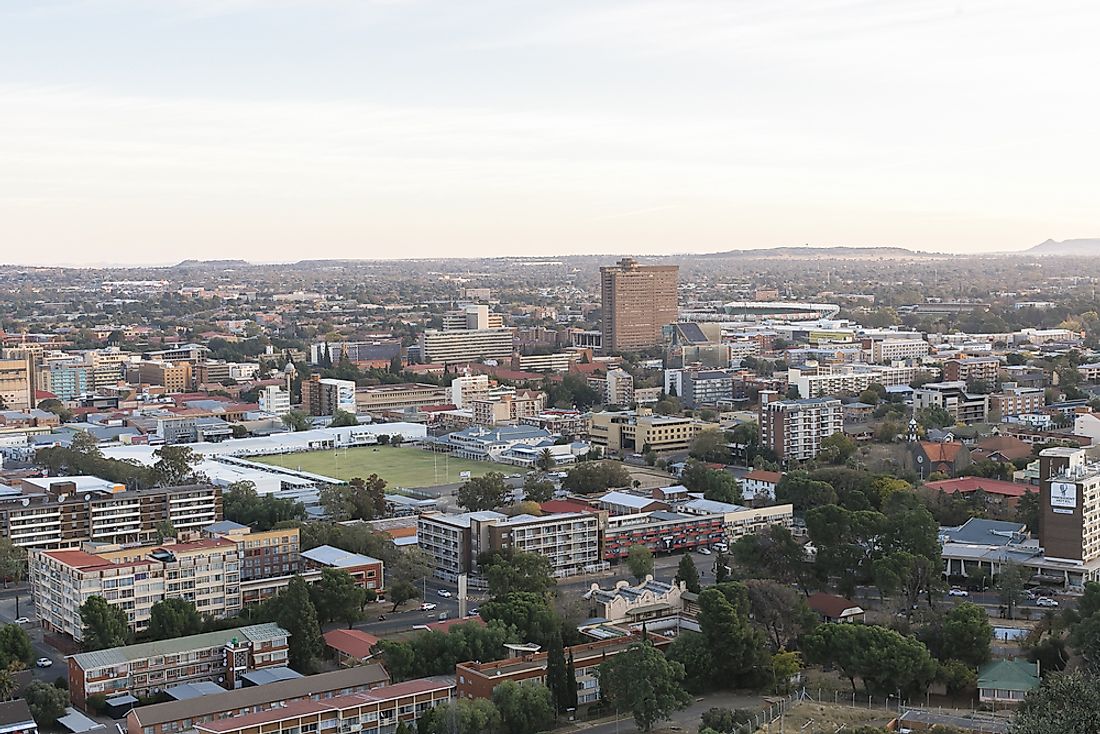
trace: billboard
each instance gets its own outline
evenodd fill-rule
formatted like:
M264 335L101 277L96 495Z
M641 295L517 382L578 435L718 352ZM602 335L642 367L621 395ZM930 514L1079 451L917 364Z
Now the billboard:
M1073 483L1063 482L1052 482L1050 490L1050 505L1054 512L1062 514L1070 514L1076 509L1077 503L1077 485Z

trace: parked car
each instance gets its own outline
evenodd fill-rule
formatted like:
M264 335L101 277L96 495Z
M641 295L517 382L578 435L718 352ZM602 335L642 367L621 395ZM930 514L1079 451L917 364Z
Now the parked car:
M1049 597L1040 597L1035 602L1037 606L1044 607L1059 607L1059 602Z
M434 603L426 602L421 604L421 611L429 611L433 610L438 606Z
M698 553L709 556L710 554L711 556L711 551L707 548L703 547L705 548L700 548L698 549Z
M480 615L479 614L479 607L475 607L468 610L467 615L471 617Z
M437 593L439 597L448 598L452 597L452 592L445 589L440 589Z
M447 612L441 612L438 616L438 620L440 621L444 621L448 619L448 615Z
M22 625L31 623L31 619L24 616L22 616L15 619L13 623Z
M36 666L40 668L48 668L53 666L53 662L50 658L43 657L36 660Z
M969 597L969 591L957 587L953 587L947 592L948 596L957 597Z

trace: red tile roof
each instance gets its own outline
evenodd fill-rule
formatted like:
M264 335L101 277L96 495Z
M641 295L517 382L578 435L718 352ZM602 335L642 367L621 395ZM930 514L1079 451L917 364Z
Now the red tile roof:
M858 604L846 598L821 592L816 592L807 598L807 604L811 609L828 618L837 619L847 610L859 608Z
M969 493L981 490L989 494L993 494L1012 498L1019 497L1030 491L1035 491L1035 488L1018 483L980 477L961 477L924 484L925 487L949 494L956 492Z
M360 660L367 658L371 653L371 649L379 642L379 638L375 636L357 629L336 629L323 634L326 645L335 650Z
M753 470L748 473L744 479L777 484L782 478L782 473L778 472L762 470Z
M443 632L448 632L454 625L470 623L485 626L485 621L479 616L472 616L474 617L456 618L427 624L426 626L429 630Z
M921 442L920 444L925 454L931 462L944 462L951 463L955 462L958 456L959 452L963 447L961 443L951 442Z
M597 512L595 508L582 502L567 500L552 500L541 503L540 507L544 512L552 514L579 512Z

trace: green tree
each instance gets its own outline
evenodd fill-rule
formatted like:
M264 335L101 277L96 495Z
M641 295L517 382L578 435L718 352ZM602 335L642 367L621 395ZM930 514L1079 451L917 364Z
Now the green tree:
M771 656L771 672L777 692L785 693L790 690L792 682L802 669L803 665L800 653L781 649Z
M269 530L281 523L289 523L306 520L306 513L302 503L268 494L260 497L251 481L240 481L232 484L223 491L223 512L225 519L245 525L259 532Z
M15 545L7 538L0 538L0 576L18 584L27 576L27 554L25 549Z
M685 553L679 562L675 579L678 582L683 582L688 591L698 594L701 590L698 570L689 552Z
M690 455L694 458L704 462L729 464L730 454L725 433L719 429L714 428L700 431L692 441L690 447Z
M57 719L63 715L69 703L69 697L67 691L59 689L43 681L35 680L30 683L24 691L23 696L32 715L39 727L46 728L52 728L56 725Z
M540 478L535 474L527 474L524 485L524 489L525 499L538 503L550 501L553 497L554 489L554 483L549 480Z
M1038 533L1040 511L1039 504L1039 497L1037 492L1028 491L1019 497L1016 509L1015 521L1026 524L1029 532L1034 533Z
M152 466L154 480L158 486L165 487L179 486L194 482L196 478L193 467L202 461L202 456L193 452L189 446L172 445L159 447L152 455L158 459Z
M470 479L457 491L457 503L462 507L471 512L493 510L504 505L510 489L503 474L498 472L490 472L483 476Z
M725 734L735 732L754 720L754 713L748 710L717 707L712 707L701 714L700 734L707 729Z
M796 512L804 512L810 509L826 505L836 504L838 500L836 492L831 485L821 481L812 480L806 471L793 471L785 473L776 487L776 502L793 504Z
M816 616L809 608L804 598L794 589L787 585L767 579L750 579L743 582L747 591L752 621L767 635L773 651L778 652L803 633L815 628L817 620Z
M373 472L366 480L356 477L351 479L347 485L330 485L323 488L320 493L320 502L327 516L337 521L356 520L370 520L385 516L386 512L385 490L386 481Z
M631 486L631 477L621 463L606 461L585 461L571 468L562 482L562 487L571 492L583 494L590 494L604 491L611 488L621 488Z
M402 580L397 580L387 586L386 593L387 598L392 604L391 612L396 612L400 605L418 596L418 590L411 582Z
M91 596L80 606L80 615L83 627L83 646L86 651L100 650L130 644L133 636L125 614L121 608L111 605L102 596Z
M568 709L571 705L571 693L569 689L570 684L564 648L560 632L554 634L547 651L547 668L545 681L552 695L555 711L560 713Z
M647 575L652 574L654 565L652 551L645 545L636 544L631 546L628 550L626 561L627 566L631 574L639 581L643 580Z
M828 436L821 441L821 448L818 455L818 459L823 462L836 465L844 464L855 454L857 447L855 441L848 437L841 431Z
M309 587L302 577L295 575L284 589L272 600L274 609L274 621L289 632L288 657L290 667L300 672L312 672L323 649L323 645L317 611L310 597Z
M523 640L546 647L551 644L555 633L561 633L561 619L550 605L545 595L529 592L513 592L500 597L491 599L480 606L480 616L488 622L496 621L505 626L509 626L517 630Z
M366 592L347 571L335 568L327 568L322 571L321 579L311 588L311 596L320 622L341 621L348 623L349 630L361 618L363 606L366 602Z
M344 427L353 427L358 425L358 420L356 416L349 412L338 409L333 415L332 419L329 424L329 428Z
M530 592L546 596L557 586L552 574L549 558L540 554L507 551L509 552L493 553L479 559L479 565L488 583L490 597L499 598L514 592Z
M541 471L550 473L556 465L556 460L549 448L544 448L540 453L536 461L536 467Z
M977 683L977 675L975 669L961 660L951 659L942 664L936 678L944 683L949 694L958 695L964 692L973 690Z
M19 625L9 624L0 627L0 668L8 670L13 664L24 665L29 665L33 656L33 649L31 641L28 635Z
M808 662L833 665L849 680L855 693L855 677L861 677L867 691L893 692L899 689L911 695L924 691L937 674L938 666L926 647L916 639L904 636L893 630L874 625L824 624L802 638L801 645Z
M686 488L693 492L702 492L705 498L714 501L736 504L742 502L742 496L740 484L731 474L723 470L710 468L701 462L693 459L687 462L681 476L681 481Z
M648 642L633 643L628 649L602 663L598 669L601 691L608 704L618 710L631 712L637 727L644 732L650 731L656 722L667 719L675 711L686 706L691 699L681 685L685 675L683 665L669 660Z
M426 711L418 723L418 734L484 734L494 732L500 727L500 714L491 700L482 698L468 699L459 698L451 702L439 705Z
M503 734L531 734L547 731L552 728L555 718L551 693L546 686L536 682L523 682L505 681L493 689L492 701L500 715Z
M151 606L149 624L147 634L151 640L165 640L197 634L201 632L203 628L202 618L194 604L181 598L169 598L157 602Z
M724 687L759 685L767 676L767 665L762 636L751 626L748 615L750 607L746 588L741 583L729 582L705 589L698 596L699 611L697 616L701 632L712 655L710 670L718 684Z
M772 525L759 532L741 537L733 545L731 549L733 557L739 565L749 573L770 578L787 585L796 584L806 593L809 574L811 569L805 560L805 552L802 545L791 533L789 529L780 525Z
M283 424L293 432L297 432L309 430L312 426L309 417L303 412L296 410L291 410L281 417Z
M1024 591L1032 575L1032 571L1026 567L1013 563L1002 563L996 577L995 586L1000 602L1004 606L1009 618L1013 618L1016 606L1023 597Z
M993 631L985 609L968 602L959 605L947 613L943 626L944 656L962 661L972 667L978 667L989 660L992 635Z
M1011 730L1012 734L1093 734L1100 731L1100 679L1082 671L1047 676L1040 688L1029 694L1016 713Z

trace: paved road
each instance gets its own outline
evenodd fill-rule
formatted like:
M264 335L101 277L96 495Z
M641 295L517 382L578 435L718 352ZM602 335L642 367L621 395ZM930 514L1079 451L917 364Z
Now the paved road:
M64 662L64 657L59 651L43 642L42 630L33 623L22 625L31 639L35 658L49 658L53 664L48 668L32 668L36 678L49 682L66 675L66 666ZM13 623L18 616L24 616L34 620L35 616L33 603L29 594L24 590L19 595L19 613L16 613L16 596L11 594L0 597L0 623L5 624Z

